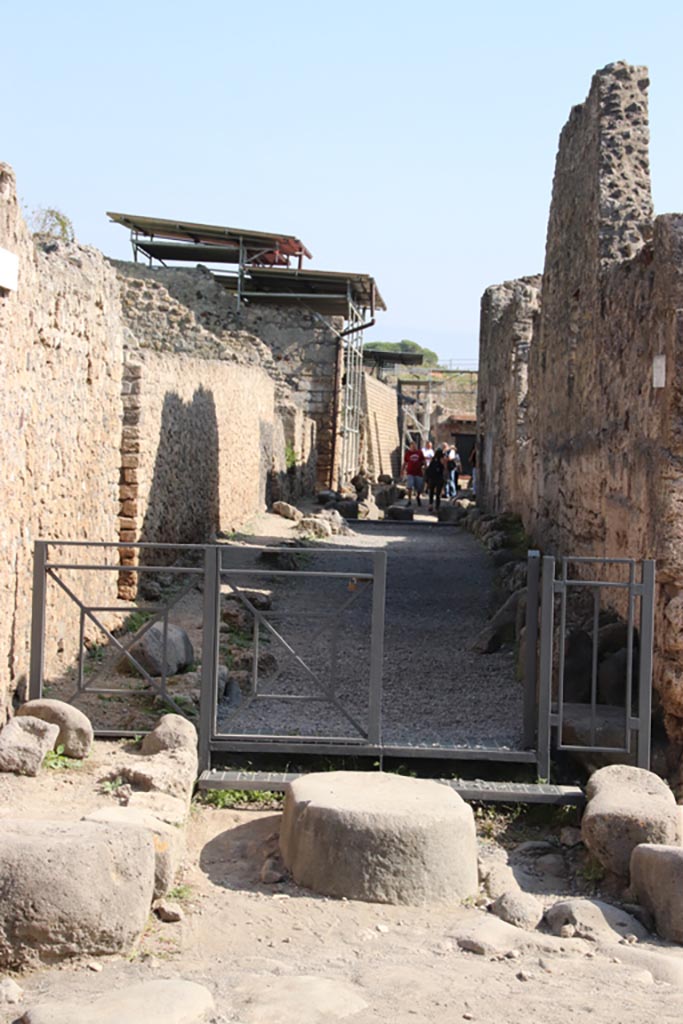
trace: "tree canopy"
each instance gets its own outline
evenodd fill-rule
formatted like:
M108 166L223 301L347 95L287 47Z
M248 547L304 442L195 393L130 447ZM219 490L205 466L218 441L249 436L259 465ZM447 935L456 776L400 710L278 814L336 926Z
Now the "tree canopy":
M398 352L417 353L423 355L423 365L428 366L434 366L438 365L439 359L437 353L430 349L426 348L411 340L404 339L399 342L374 342L368 343L365 347L369 350L373 350L389 352Z

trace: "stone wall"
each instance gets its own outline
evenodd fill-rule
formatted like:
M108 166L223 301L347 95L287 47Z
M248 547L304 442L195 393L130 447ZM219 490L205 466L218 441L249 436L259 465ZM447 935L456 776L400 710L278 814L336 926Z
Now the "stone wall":
M398 395L396 389L392 388L368 374L363 373L363 409L361 427L361 464L375 480L383 473L397 478L400 472L401 455L400 450Z
M528 371L530 350L539 326L541 275L488 288L482 297L481 310L478 430L480 437L480 494L482 487L488 509L498 512L508 507L513 499L516 506L530 508L532 475L531 464L531 439L528 421Z
M125 541L155 541L171 543L207 543L219 529L229 532L266 505L272 475L286 474L284 432L276 412L273 380L259 367L140 349L129 354L124 370L124 418L120 496L120 540ZM122 574L121 596L134 597L136 589L134 576ZM123 552L123 564L135 564L136 554L133 548Z
M341 386L341 348L335 329L341 327L341 321L323 320L304 307L281 307L255 303L237 310L234 296L207 269L149 268L137 263L114 262L121 281L123 306L133 346L260 366L275 380L277 403L282 406L282 420L294 430L285 440L304 459L309 475L313 470L319 484L327 486L335 479L341 445L335 443L336 409ZM314 431L315 447L310 446L310 429ZM303 450L301 429L307 435ZM310 462L317 451L316 466Z
M586 103L574 108L560 138L549 221L540 310L528 278L487 291L482 304L480 413L481 497L487 508L518 511L533 539L549 552L610 557L657 558L658 583L656 623L655 684L662 698L669 735L683 742L683 362L683 215L653 217L648 175L647 70L618 63L595 74ZM524 332L530 341L526 416L514 426L513 410L519 407L520 388L510 356ZM665 387L654 387L654 357L663 358L666 369ZM510 472L521 461L529 470Z
M25 682L28 672L33 542L40 538L69 538L112 542L117 534L123 333L116 276L99 252L89 248L46 240L44 248L34 245L20 214L13 171L0 163L0 246L19 256L19 278L17 291L0 291L0 430L3 441L3 471L0 481L1 528L0 533L0 723L5 719L11 693ZM46 667L51 672L74 653L78 631L76 608L53 583L48 589ZM97 583L87 572L67 577L85 601L114 597L116 582L113 572Z

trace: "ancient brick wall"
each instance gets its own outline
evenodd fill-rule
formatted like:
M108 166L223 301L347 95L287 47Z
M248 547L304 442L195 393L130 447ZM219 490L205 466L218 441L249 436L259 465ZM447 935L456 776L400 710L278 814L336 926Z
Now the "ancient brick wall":
M275 414L273 381L258 367L141 350L130 354L124 370L124 419L120 497L121 540L156 541L174 543L206 543L218 529L230 531L265 506L271 470L284 471L284 438Z
M480 396L483 502L489 508L509 508L521 515L530 534L548 553L657 559L658 582L655 641L655 684L662 698L669 735L683 741L683 439L683 365L679 357L683 335L683 215L653 217L648 173L647 70L619 63L595 74L586 103L574 108L560 138L541 291L540 324L530 334L525 452L530 476L507 470L519 456L519 444L508 411L518 405L519 386L507 357L514 349L518 323L537 316L537 296L524 295L521 281L489 290L483 303ZM654 357L665 364L665 386L655 388Z
M340 444L335 441L336 411L342 380L340 343L334 329L342 325L335 320L325 322L304 307L280 307L262 304L243 305L237 312L234 295L226 289L205 269L151 269L142 265L118 262L114 263L121 280L123 308L134 345L158 351L169 351L260 366L275 380L277 403L283 406L283 419L286 424L298 420L300 427L285 440L297 452L302 451L301 428L306 435L304 462L309 475L314 472L320 484L328 485L334 477L332 462L338 463ZM315 436L315 450L310 445L311 427ZM312 451L317 451L317 465L312 464Z
M361 428L361 464L375 480L381 474L387 474L395 478L399 476L401 458L398 419L398 395L396 390L364 372L363 377L363 408Z
M0 291L0 433L2 437L3 471L0 480L1 533L0 539L0 723L4 718L12 690L24 683L28 672L33 542L41 537L115 541L117 529L123 335L116 276L99 252L89 248L52 241L43 248L36 247L20 215L13 171L0 163L0 245L19 257L19 279L17 291ZM53 583L48 589L46 667L50 673L73 655L77 645L78 619L75 607ZM105 603L115 595L115 574L106 572L100 582L85 573L69 575L69 581L86 601Z

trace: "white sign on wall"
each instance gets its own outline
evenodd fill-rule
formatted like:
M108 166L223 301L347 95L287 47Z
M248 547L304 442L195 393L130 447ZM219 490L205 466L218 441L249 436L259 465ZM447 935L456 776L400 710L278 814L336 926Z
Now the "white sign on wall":
M666 359L665 355L657 355L653 357L652 376L652 384L653 388L664 388L666 383Z
M0 247L0 289L16 291L18 286L18 257L4 248Z

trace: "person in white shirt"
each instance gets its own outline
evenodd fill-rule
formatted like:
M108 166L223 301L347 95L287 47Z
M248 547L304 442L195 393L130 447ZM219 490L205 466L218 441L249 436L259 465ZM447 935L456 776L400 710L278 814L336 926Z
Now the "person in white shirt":
M422 453L424 457L425 463L425 472L428 467L435 454L433 449L433 445L431 441L427 441L422 449Z

